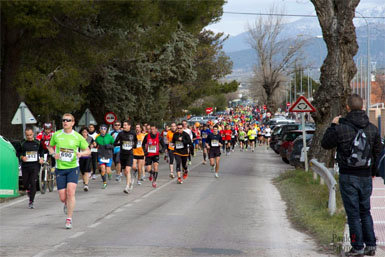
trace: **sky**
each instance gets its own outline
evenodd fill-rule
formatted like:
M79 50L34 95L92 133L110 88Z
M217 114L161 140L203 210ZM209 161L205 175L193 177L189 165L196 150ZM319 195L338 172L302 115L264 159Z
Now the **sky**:
M229 0L224 6L224 11L243 12L268 12L273 4L278 10L283 9L286 14L306 14L315 15L315 10L313 4L308 0ZM206 28L218 32L224 32L233 36L241 33L247 30L246 28L248 23L253 23L253 22L257 16L246 15L226 14L226 12L218 23L210 25ZM384 5L384 0L361 0L357 10L364 9L374 8L379 5ZM285 22L291 22L300 18L285 18Z

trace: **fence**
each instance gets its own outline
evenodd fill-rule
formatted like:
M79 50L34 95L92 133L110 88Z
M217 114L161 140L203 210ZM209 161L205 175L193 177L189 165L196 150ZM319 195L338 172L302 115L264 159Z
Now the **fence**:
M322 163L318 162L315 158L310 161L312 171L315 173L315 180L317 177L317 173L320 177L321 184L326 183L329 189L329 196L328 207L330 215L334 215L334 214L336 210L336 187L337 183L334 177L332 172Z

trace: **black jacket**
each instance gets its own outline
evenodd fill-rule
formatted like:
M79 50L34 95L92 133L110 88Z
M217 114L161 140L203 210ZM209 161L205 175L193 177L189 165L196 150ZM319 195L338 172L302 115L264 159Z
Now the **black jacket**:
M39 158L43 158L44 152L44 150L42 146L38 140L29 141L25 140L21 141L21 146L19 150L19 156L25 156L29 157L34 158L35 161L31 161L31 158L29 161L25 162L22 161L22 167L29 167L35 165L39 165Z
M133 153L132 149L136 148L137 142L136 132L132 131L127 132L123 130L117 136L114 143L115 146L120 146L121 148L121 153L120 151L121 156L128 156L133 154Z
M174 154L182 156L188 156L188 147L189 143L190 145L192 144L190 136L185 132L183 131L182 133L176 132L174 133L173 137L172 142L174 146ZM180 143L181 144L184 146L181 148L179 148Z
M374 165L382 149L381 140L378 128L369 121L368 117L364 111L350 111L345 118L340 118L339 125L333 124L326 131L321 142L321 146L326 149L331 149L337 146L337 160L341 174L349 174L359 176L373 176L376 174ZM353 125L357 128L363 129L368 139L369 144L370 142L372 157L371 168L364 169L360 168L348 168L347 164L347 160L351 153L351 145L357 133L352 126Z

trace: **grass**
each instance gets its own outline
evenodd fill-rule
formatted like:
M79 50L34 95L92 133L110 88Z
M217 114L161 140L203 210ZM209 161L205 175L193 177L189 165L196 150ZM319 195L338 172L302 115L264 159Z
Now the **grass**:
M274 182L280 192L283 199L287 204L287 211L289 218L296 227L310 234L320 245L325 250L332 250L336 252L340 251L343 238L344 227L346 222L345 213L338 187L336 193L337 209L336 213L331 217L328 211L328 204L329 192L327 186L319 184L319 178L317 181L313 180L313 173L300 170L286 171L278 177L274 179Z

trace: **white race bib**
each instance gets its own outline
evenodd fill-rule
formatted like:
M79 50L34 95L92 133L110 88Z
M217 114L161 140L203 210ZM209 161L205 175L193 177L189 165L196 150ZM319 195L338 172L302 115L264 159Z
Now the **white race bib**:
M183 143L180 141L176 141L175 148L178 149L183 149L184 147Z
M205 138L203 139L207 138L208 134L207 136L207 133L204 133L202 134L202 138Z
M219 145L219 141L217 140L212 140L211 142L211 146L214 147L218 147Z
M60 150L59 155L60 155L59 159L64 162L69 162L73 161L75 154L73 149L64 148L60 148Z
M103 157L101 159L100 157L100 162L103 163L109 163L110 161L109 157L108 159Z
M91 148L91 152L98 152L98 149L96 148Z
M156 153L156 145L149 145L148 148L148 153Z
M38 159L38 152L36 151L27 151L26 153L27 161L25 162L36 162Z
M142 142L143 141L139 140L137 142L137 148L142 148Z
M128 151L132 149L133 142L131 141L123 141L122 145L122 149L124 150L128 150Z

